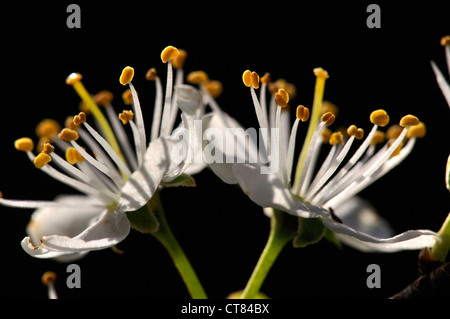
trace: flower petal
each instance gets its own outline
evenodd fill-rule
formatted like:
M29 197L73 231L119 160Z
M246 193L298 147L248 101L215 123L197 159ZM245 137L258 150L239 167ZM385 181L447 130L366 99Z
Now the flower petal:
M36 258L44 259L48 259L52 258L60 262L71 262L79 259L85 256L89 252L78 252L74 253L59 251L52 251L46 248L42 245L34 246L32 242L30 237L25 237L21 243L22 248L30 255Z
M394 232L387 221L379 216L373 206L368 202L359 197L355 196L347 200L335 208L334 207L334 212L342 221L346 225L356 230L378 238L386 238L394 236Z
M243 164L233 164L232 168L235 174L236 179L243 190L255 203L263 207L270 207L284 211L292 215L305 218L312 218L329 216L328 211L320 207L318 207L304 203L301 200L294 197L288 188L286 188L276 174L261 174L260 169L261 167L257 165Z
M119 204L118 210L122 212L134 211L144 206L152 197L159 186L164 176L176 168L181 163L177 163L171 160L171 153L174 142L167 138L161 137L151 142L146 152L143 165L138 170L134 172L126 183L122 188L122 192Z
M111 247L117 244L127 237L130 230L130 226L127 216L121 212L116 211L112 212L105 210L99 217L97 221L76 237L71 238L67 236L56 235L44 236L41 240L43 247L51 251L72 253L103 249Z
M41 237L52 235L60 235L72 237L76 236L86 229L98 215L102 212L104 208L100 206L94 206L102 203L94 198L78 195L68 196L64 195L56 198L54 202L63 206L57 207L46 207L40 208L33 212L31 219L26 229L28 234L35 245L39 245ZM65 208L63 205L67 205Z
M344 224L340 223L326 217L323 221L324 225L334 232L338 238L348 245L363 252L395 252L405 250L415 250L433 246L435 242L440 240L439 235L429 230L411 230L389 238L377 238L354 229Z

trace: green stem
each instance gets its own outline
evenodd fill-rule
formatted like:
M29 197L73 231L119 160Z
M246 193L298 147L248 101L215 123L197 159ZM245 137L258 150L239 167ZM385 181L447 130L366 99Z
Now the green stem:
M450 248L450 213L447 217L438 233L441 237L441 241L436 243L432 249L431 253L435 259L440 261L445 262L448 252Z
M267 243L253 272L241 296L241 299L255 299L269 271L282 250L289 241L293 239L296 233L296 222L292 223L290 216L283 212L274 210L271 219L271 231Z
M159 197L159 191L152 197L152 205L156 217L160 223L159 230L151 234L159 240L162 245L166 248L185 284L190 294L193 299L207 299L207 296L195 272L183 250L176 239L169 226Z

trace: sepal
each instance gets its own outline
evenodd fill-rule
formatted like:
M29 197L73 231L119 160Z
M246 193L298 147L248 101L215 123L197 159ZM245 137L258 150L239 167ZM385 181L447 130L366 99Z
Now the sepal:
M293 240L293 244L295 248L305 247L311 244L314 244L321 240L325 234L326 229L322 222L321 218L306 218L298 217L298 228L297 233Z
M129 212L126 213L128 219L132 228L142 233L153 233L159 230L160 225L158 220L155 215L151 207L150 203L148 203L140 209L135 211Z

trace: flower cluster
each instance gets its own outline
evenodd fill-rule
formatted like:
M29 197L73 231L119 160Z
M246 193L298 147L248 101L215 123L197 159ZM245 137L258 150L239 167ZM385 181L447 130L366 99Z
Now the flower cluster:
M113 247L126 238L132 228L155 235L170 252L192 296L201 298L205 296L187 259L180 252L162 213L158 192L167 186L195 186L193 175L208 167L225 183L238 185L252 201L263 208L264 213L274 220L285 213L294 231L285 236L286 241L294 239L294 245L300 247L314 243L325 236L345 243L362 251L390 252L431 247L442 238L432 230L411 230L395 235L387 222L376 214L371 205L356 195L400 164L412 151L417 140L426 134L426 125L413 115L407 114L384 132L391 119L385 109L376 109L368 116L371 126L368 132L354 124L343 130L331 131L337 112L337 107L323 100L328 73L320 67L313 70L316 80L314 99L311 108L300 105L296 108L294 123L290 123L290 103L295 87L283 81L272 81L269 72L260 78L259 74L246 69L241 79L249 90L258 125L259 138L241 126L238 121L223 111L215 99L223 90L220 82L210 80L205 71L190 72L185 85L183 67L187 52L168 45L161 53L161 61L167 65L167 78L165 90L155 69L147 71L146 79L155 83L156 93L151 126L146 125L136 89L132 83L135 70L131 67L123 68L119 83L128 88L122 98L130 108L117 114L112 106L113 96L109 91L103 91L93 96L84 87L81 74L72 73L66 81L82 99L82 110L77 115L69 117L63 128L52 119L43 120L37 127L38 144L28 137L18 138L14 144L16 149L25 153L34 166L51 177L80 193L71 195L60 195L52 201L7 199L0 195L0 206L35 209L27 228L27 235L20 244L30 256L68 261L81 258L91 251ZM450 87L436 65L431 63L440 87L450 106ZM308 123L308 129L296 159L298 127ZM42 280L52 289L55 275L51 273ZM447 62L450 62L449 39L445 41ZM92 117L97 126L90 124Z

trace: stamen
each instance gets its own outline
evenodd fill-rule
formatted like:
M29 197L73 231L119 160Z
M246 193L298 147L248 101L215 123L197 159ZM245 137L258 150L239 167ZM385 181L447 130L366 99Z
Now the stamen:
M44 143L43 150L41 152L46 154L49 155L54 152L55 148L54 146L48 143L46 143L45 145Z
M407 133L406 137L409 138L423 138L426 134L426 127L424 123L422 122L421 121L418 125L409 127Z
M389 118L388 114L384 110L380 109L379 110L373 111L370 116L370 119L371 123L375 124L375 125L383 127L387 125L388 124L390 119Z
M338 115L339 110L337 106L334 104L328 101L323 101L323 103L321 109L321 113L324 114L328 112L330 112L336 115Z
M112 149L110 144L97 132L87 123L83 123L85 127L94 138L102 147L110 157L116 164L120 169L123 175L124 173L125 177L125 179L130 176L131 176L131 173L122 158ZM76 147L79 152L80 150Z
M396 139L402 133L403 129L400 125L396 124L395 124L391 126L390 126L386 132L386 134L385 135L388 140Z
M42 275L41 280L44 285L48 287L48 298L51 299L58 299L58 298L54 284L56 280L56 274L53 272L50 271L46 272Z
M420 123L419 119L415 116L411 115L405 115L400 121L399 125L402 127L406 127L415 126L419 124Z
M133 120L134 116L134 113L132 111L128 110L124 110L123 112L119 114L119 118L122 122L124 126L125 125L129 123L128 122Z
M157 72L155 68L152 68L148 70L145 76L146 80L151 81L155 81L157 77Z
M81 112L73 118L73 124L77 127L78 127L82 124L86 122L86 114L83 112Z
M36 168L40 169L50 162L51 162L51 158L48 154L41 152L38 156L37 155L33 161L33 165L34 164Z
M356 132L355 137L358 141L359 140L363 139L364 135L364 130L362 128L358 128Z
M45 119L39 123L36 127L36 135L39 137L46 137L53 138L61 131L61 127L58 122L52 119Z
M223 90L222 82L215 80L212 81L206 81L208 82L204 83L204 87L213 98L217 98L218 97L222 94Z
M107 107L111 106L111 103L113 99L113 95L111 92L104 90L99 92L94 96L94 102L98 105L103 107Z
M294 154L295 148L295 144L296 136L298 128L300 121L305 122L308 120L309 116L309 109L301 105L300 104L297 108L296 113L296 117L297 117L293 125L289 139L288 148L286 159L287 163L286 164L286 170L287 174L288 182L290 182L292 173L293 161Z
M324 128L321 133L322 142L325 144L329 143L330 135L331 137L332 131L330 129L326 128Z
M246 70L246 72L245 70L242 76L242 79L245 86L250 87L251 87L252 83L252 79L251 72L250 70Z
M178 49L178 55L174 58L172 60L172 64L175 69L180 69L182 68L187 57L187 53L186 51L182 49Z
M133 98L132 93L130 89L128 89L124 91L122 95L122 99L125 105L132 105L133 103Z
M350 136L352 136L356 135L357 127L354 125L350 125L352 126L349 126L347 130L347 134Z
M173 72L172 63L171 59L175 58L179 53L178 49L171 46L169 46L162 51L161 56L163 63L168 63L167 70L166 90L165 95L164 106L162 111L162 115L160 131L160 136L166 136L170 134L169 130L170 130L172 112L176 107L172 107L173 79ZM136 112L137 110L135 109L137 120L137 125L141 132L144 123L140 121L140 114ZM141 140L145 146L145 135L141 135Z
M79 126L76 126L73 121L74 120L74 116L70 116L66 117L66 119L64 123L65 124L65 128L67 128L73 130L77 130Z
M261 80L260 78L261 83L268 85L271 81L271 77L270 73L265 73L261 78Z
M450 35L445 35L447 36L442 37L440 42L441 46L450 46Z
M194 71L188 74L187 78L187 82L191 83L192 84L201 84L207 82L209 79L209 77L207 73L203 71L199 70L201 71Z
M166 63L171 60L178 56L179 52L180 51L176 48L172 46L168 46L162 51L161 55L161 59L163 63Z
M251 84L254 89L258 89L259 87L260 78L258 74L256 72L252 72L251 75Z
M377 130L374 135L370 143L371 146L376 145L384 142L385 140L385 133Z
M332 134L331 133L330 139L329 141L330 145L335 145L339 144L343 145L343 134L340 132L336 132Z
M303 122L305 122L309 119L310 113L309 109L308 108L301 105L299 105L296 110L296 117Z
M131 67L128 66L124 68L121 75L119 79L119 82L124 86L130 83L132 80L134 76L134 69Z
M285 108L288 104L289 100L289 96L285 89L279 89L277 93L275 94L275 98L276 104L282 108Z
M335 115L333 113L329 112L328 112L324 114L323 114L321 118L321 122L323 122L326 127L327 125L327 127L334 123L335 119Z
M14 145L17 150L25 152L29 152L32 151L34 147L34 143L33 142L30 138L25 137L19 139L14 142Z
M77 131L71 129L65 128L58 134L58 138L65 141L69 142L78 140L79 136Z
M85 158L73 147L68 147L65 153L66 160L72 165L76 165L74 164L79 163L85 161Z

